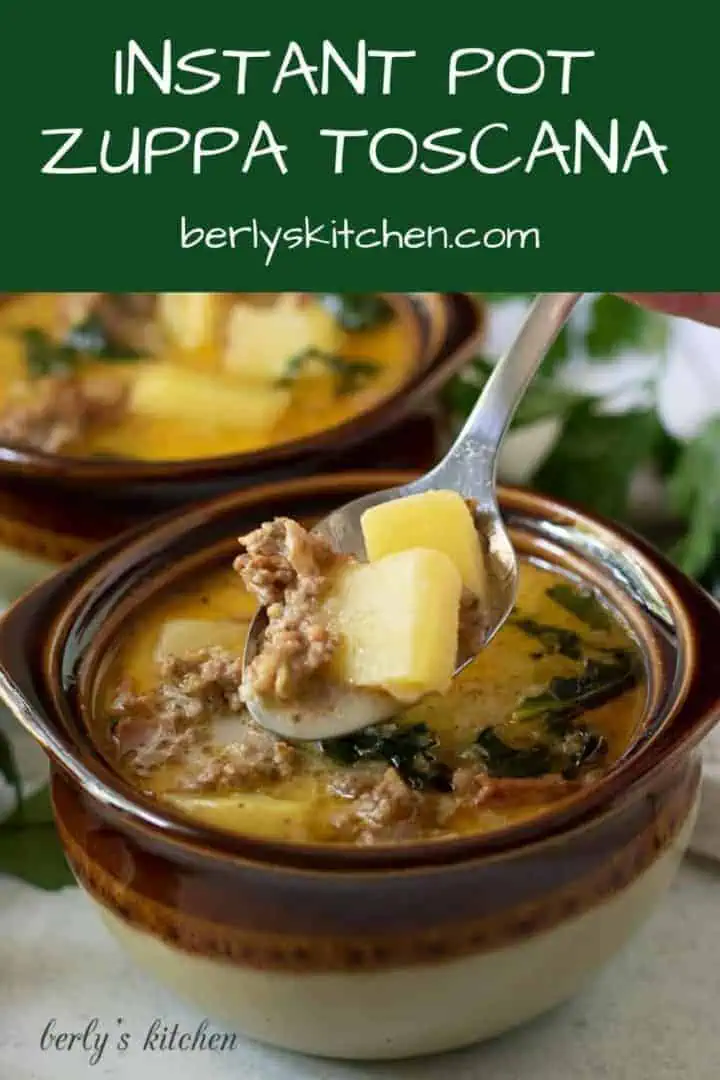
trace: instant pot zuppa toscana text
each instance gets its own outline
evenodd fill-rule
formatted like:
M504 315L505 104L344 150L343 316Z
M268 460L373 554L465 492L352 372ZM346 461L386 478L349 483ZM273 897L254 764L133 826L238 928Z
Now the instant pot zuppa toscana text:
M277 518L245 536L234 568L215 570L151 601L117 645L103 677L95 717L97 739L133 785L197 820L237 832L303 842L377 844L486 832L535 815L594 781L630 745L645 703L645 678L638 649L619 619L593 594L572 584L554 571L523 561L517 607L501 633L453 680L452 676L459 642L477 627L483 611L481 553L471 509L454 493L438 492L376 507L364 526L369 563L352 564L294 521ZM392 718L351 735L312 743L281 739L258 727L245 709L248 682L267 698L305 704L330 683L389 695L396 705ZM247 626L259 603L270 606L265 643L243 686L242 657Z
M368 409L397 389L408 375L413 360L411 343L385 300L372 294L25 294L0 305L0 441L61 454L159 460L207 457L246 452L318 433Z

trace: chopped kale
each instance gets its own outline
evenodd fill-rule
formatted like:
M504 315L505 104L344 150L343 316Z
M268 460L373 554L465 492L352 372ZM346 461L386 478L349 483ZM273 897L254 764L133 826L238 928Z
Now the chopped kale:
M575 676L553 678L544 692L524 698L513 713L513 720L523 720L541 716L550 716L567 719L599 707L620 696L638 683L638 666L635 656L628 650L614 650L612 661L602 661L595 659L587 659L581 672Z
M568 780L576 777L583 768L607 754L607 743L603 736L587 728L568 723L562 728L546 719L533 742L528 745L514 746L505 740L495 727L486 728L477 737L476 748L490 776L502 778L536 778L550 774L559 774Z
M27 369L31 378L39 378L54 375L64 375L72 373L82 358L94 358L109 362L125 362L140 358L140 354L127 347L121 348L113 344L107 337L101 323L96 316L91 315L86 320L72 328L63 341L57 341L40 328L29 328L22 331Z
M569 780L574 777L585 767L596 762L607 753L608 747L604 736L577 722L582 715L618 697L637 684L639 675L636 657L628 650L617 649L612 653L613 659L606 661L587 659L581 671L575 676L553 678L543 693L524 698L515 709L508 723L485 729L478 734L475 747L490 775L498 777L536 777L556 772Z
M509 745L497 734L496 728L490 726L479 733L476 742L476 747L490 776L512 778L539 777L552 771L552 757L549 746L536 745L528 747L516 748Z
M529 636L541 642L547 654L560 654L570 659L577 660L581 659L583 654L583 643L579 635L574 631L564 628L541 623L531 618L514 616L511 620L512 624Z
M33 379L53 375L70 374L76 365L79 358L77 351L66 345L54 342L45 332L36 328L29 328L22 332L25 349L25 357L28 373Z
M315 361L321 363L328 369L335 379L335 392L338 398L353 393L363 386L366 382L377 374L378 364L373 361L343 356L322 351L312 347L295 354L288 361L284 373L278 382L281 387L291 386L302 373L307 364Z
M369 330L385 324L392 319L393 311L389 304L378 294L370 293L329 293L323 297L323 304L333 315L339 326L347 332L354 333Z
M576 588L567 584L558 584L547 589L547 596L593 630L609 630L612 625L609 615L593 592L587 589Z
M437 741L425 724L419 723L407 727L391 722L369 727L345 737L324 740L320 743L322 751L339 764L350 766L362 760L373 761L383 761L395 768L405 783L414 789L447 792L452 788L452 769L436 758Z

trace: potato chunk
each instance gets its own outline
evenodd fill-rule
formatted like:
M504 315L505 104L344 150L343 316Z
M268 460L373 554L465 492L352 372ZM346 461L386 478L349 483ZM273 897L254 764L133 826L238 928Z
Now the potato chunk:
M285 374L291 358L311 348L330 353L337 352L342 342L342 335L331 313L314 301L307 302L293 294L286 294L270 307L259 307L244 303L237 303L230 313L225 365L227 371L249 379L263 379L275 382Z
M159 293L158 306L160 322L171 341L180 348L190 350L200 348L211 339L213 329L214 293L181 293Z
M247 631L247 624L230 620L188 619L171 619L163 625L154 652L156 662L160 663L172 656L182 656L202 650L218 647L239 656L243 653Z
M223 376L211 375L183 369L169 364L158 363L141 371L134 382L131 393L130 408L134 413L163 419L194 423L211 426L232 427L263 431L272 429L290 404L290 393L280 388L240 384Z
M243 794L199 795L171 794L166 796L167 801L181 812L206 824L233 832L250 834L271 839L302 840L306 837L310 807L308 803L278 798L259 793L241 793Z
M485 577L482 550L471 512L461 495L457 492L437 490L397 499L371 508L362 515L362 528L368 559L373 562L391 554L417 547L427 548L442 552L452 560L460 574L465 587L476 596L483 597L485 590Z
M333 661L336 677L353 686L383 689L404 702L416 700L427 693L446 690L451 682L456 663L462 582L459 572L449 557L440 551L417 548L390 555L374 563L353 564L342 571L327 605L330 622L339 634L340 644Z

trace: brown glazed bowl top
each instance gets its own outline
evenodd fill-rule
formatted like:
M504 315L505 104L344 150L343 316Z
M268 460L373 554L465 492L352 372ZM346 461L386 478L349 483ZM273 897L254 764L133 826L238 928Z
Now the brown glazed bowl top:
M0 482L9 480L22 484L43 482L100 494L104 498L151 497L175 505L228 490L231 486L326 470L328 461L363 444L405 420L428 402L477 350L484 323L483 307L466 293L401 294L383 293L412 344L413 363L405 382L371 408L335 426L311 435L246 453L168 461L115 460L74 457L0 445Z
M563 837L610 812L632 794L642 795L664 769L684 758L714 724L720 710L720 690L714 668L720 621L720 609L693 583L643 541L624 530L568 506L519 489L500 490L501 507L518 551L562 568L601 589L630 624L644 652L648 673L648 699L645 719L634 745L599 781L577 797L535 819L495 833L371 848L282 842L241 836L188 821L135 790L114 771L93 743L87 724L98 667L128 616L158 591L187 575L229 561L241 532L277 514L309 519L366 491L407 482L409 474L372 472L299 479L226 496L125 535L39 585L11 609L0 624L0 692L17 717L44 747L56 769L79 788L108 826L137 833L154 850L217 863L254 863L282 869L370 872L385 869L424 869L497 857Z

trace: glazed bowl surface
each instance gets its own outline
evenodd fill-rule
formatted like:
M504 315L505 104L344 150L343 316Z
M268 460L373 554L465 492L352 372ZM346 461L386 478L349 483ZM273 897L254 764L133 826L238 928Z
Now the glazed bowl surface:
M46 750L52 762L54 807L61 839L77 880L137 962L204 1012L252 1038L311 1054L354 1059L400 1058L452 1049L498 1034L552 1007L571 994L628 939L667 889L687 844L696 812L700 778L698 744L717 719L720 698L711 660L720 626L719 610L701 591L641 540L568 507L515 488L501 491L501 506L519 552L564 570L599 588L625 617L642 649L648 673L648 708L636 741L623 758L583 794L531 821L486 835L372 847L302 844L240 836L189 822L133 790L101 755L86 725L96 674L119 624L157 591L190 572L228 558L241 531L278 513L309 519L362 492L407 481L408 474L378 472L295 480L224 497L121 538L35 588L0 623L0 690L9 707Z

